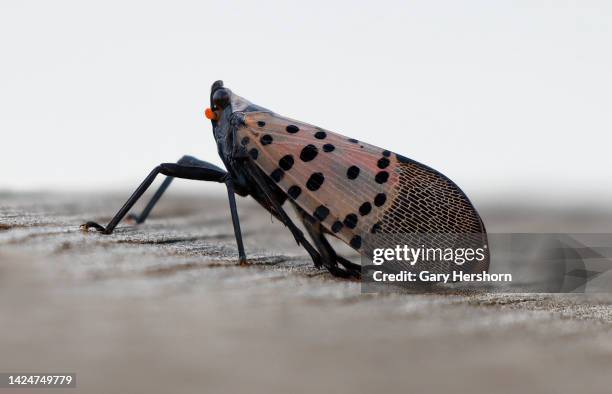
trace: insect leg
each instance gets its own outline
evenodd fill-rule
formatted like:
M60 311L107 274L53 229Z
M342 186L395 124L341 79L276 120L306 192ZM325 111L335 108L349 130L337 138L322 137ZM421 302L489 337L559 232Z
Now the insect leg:
M306 229L322 257L324 266L335 276L360 278L361 274L361 266L353 263L338 255L326 239L320 223L295 203L293 205L299 214ZM339 263L345 268L344 270L338 267L337 263Z
M147 218L154 207L162 196L163 194L173 181L174 177L168 175L140 214L141 215L132 214L128 215L128 218L132 219L138 224L142 224ZM220 172L225 171L220 168L210 163L198 159L191 156L186 155L178 160L177 164L219 171Z
M179 178L204 181L225 182L227 173L223 170L219 169L187 166L171 163L163 163L153 169L150 173L117 213L105 227L95 222L87 222L80 227L85 230L93 228L105 234L111 234L117 225L148 188L159 173L169 176Z
M320 267L322 264L322 260L321 256L317 251L304 236L303 232L296 226L278 202L273 196L272 192L269 187L261 177L261 174L251 165L247 165L246 168L249 173L264 193L276 213L279 220L289 228L297 243L305 248L311 257L316 267Z
M246 256L243 244L238 214L236 204L235 195L232 182L231 177L227 177L225 182L226 184L228 194L228 198L234 231L238 249L239 255L239 260L240 264L246 263Z

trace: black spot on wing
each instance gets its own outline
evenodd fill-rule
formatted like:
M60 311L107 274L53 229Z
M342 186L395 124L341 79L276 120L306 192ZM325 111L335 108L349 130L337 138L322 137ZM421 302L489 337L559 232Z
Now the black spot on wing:
M385 204L387 198L385 193L380 193L375 196L374 203L377 207L379 207Z
M258 127L263 127L267 124L263 121L258 121L257 123Z
M384 157L383 157L379 159L377 163L378 168L383 169L389 166L390 162L388 158Z
M331 152L335 150L335 146L331 144L324 144L323 147L322 146L324 152Z
M301 193L301 189L299 186L293 185L288 190L287 194L294 200L296 200L299 196Z
M383 156L388 158L389 156L390 158L391 152L388 150L384 150L382 153Z
M382 227L380 223L375 223L372 227L370 232L373 234L379 233L381 231Z
M250 141L250 138L247 136L245 136L241 141L241 145L244 146L248 145Z
M328 208L323 205L321 205L317 207L313 214L314 217L321 221L323 221L326 219L330 212Z
M279 161L279 167L283 169L284 171L288 171L292 168L294 164L294 160L292 155L284 155Z
M277 168L270 174L271 178L276 182L278 182L282 179L284 175L284 171L282 169L278 168Z
M350 244L353 248L358 249L361 247L362 241L360 236L359 235L355 235L350 241Z
M347 140L350 142L353 143L358 143L359 141L355 139L351 138Z
M271 144L273 141L273 139L271 135L268 134L264 134L260 139L261 144L265 146Z
M352 180L356 179L359 175L360 171L359 167L352 165L354 166L349 167L346 174L347 174L347 178Z
M254 148L252 148L249 152L250 157L254 160L256 160L258 157L258 150Z
M380 184L386 183L389 177L389 173L386 171L379 171L375 177L375 181Z
M314 137L321 140L326 138L327 134L323 131L319 131L314 134Z
M319 189L324 182L325 178L323 174L319 172L315 173L313 173L309 178L306 184L306 187L311 191L315 191Z
M370 202L365 202L360 206L359 211L359 213L363 216L364 216L370 213L372 208L372 207Z
M307 162L311 161L316 157L318 153L318 149L314 145L310 144L303 148L300 154L300 159L305 162Z
M297 126L293 125L289 125L286 127L286 131L289 133L293 134L298 132L299 130L299 128Z
M336 233L340 231L343 227L344 226L342 222L338 221L335 221L331 227L332 232Z
M348 214L345 218L343 222L343 224L347 227L351 229L354 229L356 226L358 221L358 217L354 214Z

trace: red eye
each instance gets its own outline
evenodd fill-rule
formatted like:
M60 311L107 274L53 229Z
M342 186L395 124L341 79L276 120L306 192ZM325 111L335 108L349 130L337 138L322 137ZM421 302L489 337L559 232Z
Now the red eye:
M207 118L210 120L217 120L217 116L215 112L210 108L206 108L205 113L206 118Z

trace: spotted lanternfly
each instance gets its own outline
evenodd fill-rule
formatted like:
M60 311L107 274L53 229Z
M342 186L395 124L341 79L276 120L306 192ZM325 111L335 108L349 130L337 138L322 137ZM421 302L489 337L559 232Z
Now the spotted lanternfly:
M382 237L400 234L441 233L458 234L486 234L482 220L469 200L457 185L439 172L396 153L302 122L286 118L246 100L224 87L221 80L212 85L210 97L211 107L206 110L206 117L211 120L218 151L227 170L186 155L176 163L162 163L153 170L106 227L90 221L82 229L94 228L109 235L160 173L167 177L141 214L133 217L138 224L143 222L174 177L226 184L240 263L246 262L234 194L250 196L288 227L298 244L302 245L310 255L316 267L324 267L335 276L360 277L360 266L338 256L325 237L330 235L338 238L363 255L371 251L373 246L367 244L368 235L375 234ZM294 207L313 243L308 241L283 208L285 202ZM481 271L488 268L488 259L476 266L470 267L469 271Z

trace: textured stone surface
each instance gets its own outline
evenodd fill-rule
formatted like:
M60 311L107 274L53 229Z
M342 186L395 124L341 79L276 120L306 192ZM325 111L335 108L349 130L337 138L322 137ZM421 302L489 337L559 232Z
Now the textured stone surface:
M4 194L0 194L0 371L70 371L78 374L78 389L66 392L176 392L315 392L358 393L362 392L585 393L609 393L612 386L612 300L611 296L523 295L475 294L471 295L425 294L361 295L359 283L337 280L316 269L283 226L245 199L240 201L240 210L250 267L237 266L234 239L225 200L217 196L183 196L172 193L165 197L146 224L134 227L124 222L112 236L80 232L77 225L87 220L107 221L123 202L126 196L100 195ZM489 231L605 231L612 232L612 214L596 210L567 210L481 207Z

